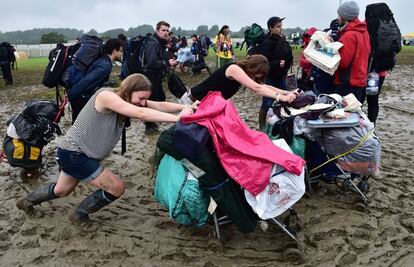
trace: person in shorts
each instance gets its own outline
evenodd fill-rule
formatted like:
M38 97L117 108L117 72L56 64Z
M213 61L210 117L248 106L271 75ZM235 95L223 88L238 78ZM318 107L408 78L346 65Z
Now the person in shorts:
M80 182L88 183L97 187L97 191L86 197L70 217L71 221L76 224L90 226L89 214L97 211L116 200L124 194L125 186L120 177L101 165L101 160L108 156L120 139L126 118L136 118L144 121L159 122L176 122L184 115L192 114L198 103L196 103L191 107L174 103L147 100L151 94L151 83L143 74L134 74L129 76L123 81L118 89L114 91L110 88L102 88L93 95L80 113L76 121L63 138L58 142L57 155L57 161L61 170L57 182L42 186L17 201L16 206L27 214L33 216L36 212L34 206L44 202L69 195ZM169 114L179 112L179 115Z

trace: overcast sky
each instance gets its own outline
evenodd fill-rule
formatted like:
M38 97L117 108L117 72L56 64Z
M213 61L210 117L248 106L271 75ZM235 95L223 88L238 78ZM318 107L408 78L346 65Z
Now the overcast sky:
M88 31L92 28L100 32L116 28L122 28L126 30L130 27L146 24L155 25L160 20L165 20L170 23L172 27L181 27L187 30L195 29L199 25L206 25L210 27L216 24L220 27L224 24L230 25L230 29L238 30L243 26L256 22L265 27L267 19L272 16L286 17L284 24L285 29L297 27L305 28L313 26L322 29L328 27L331 20L337 16L336 11L340 1L336 0L203 0L84 0L72 0L68 2L52 0L17 0L11 1L1 0L0 23L0 31L4 32L37 28L75 28L81 30ZM402 35L414 31L414 21L413 17L414 5L414 0L379 0L375 1L365 0L356 0L360 7L360 19L364 19L365 6L370 3L385 2L389 5L400 28Z

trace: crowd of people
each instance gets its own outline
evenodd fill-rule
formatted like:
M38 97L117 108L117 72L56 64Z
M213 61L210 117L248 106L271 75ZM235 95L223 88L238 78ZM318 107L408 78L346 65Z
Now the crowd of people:
M46 201L66 196L72 192L79 182L86 182L99 188L84 200L75 211L70 219L77 224L89 225L89 214L95 212L119 198L124 193L125 187L120 177L101 165L100 161L110 153L118 141L127 118L134 118L144 121L146 134L158 133L158 122L176 123L183 116L191 114L196 111L198 103L211 91L219 91L225 99L229 99L243 86L254 93L263 97L259 112L259 127L264 126L266 113L273 102L292 102L300 94L299 90L288 91L286 85L286 77L293 63L292 49L283 34L283 22L285 18L275 16L268 19L267 24L268 32L256 52L242 59L235 60L229 26L224 25L213 40L216 54L216 70L208 77L192 87L184 96L191 106L167 102L162 85L163 77L168 70L177 66L178 63L173 54L181 47L186 46L186 37L176 38L170 30L170 24L164 21L158 22L154 33L149 36L144 49L145 61L145 69L141 74L130 73L116 90L102 87L111 72L112 61L120 60L129 40L123 37L108 40L104 46L104 53L88 70L87 75L69 87L69 97L73 110L73 124L58 144L57 161L61 170L57 182L40 187L17 201L16 206L30 215L35 213L34 206ZM360 102L364 103L371 49L366 22L359 20L359 8L356 2L350 1L342 4L337 11L337 38L344 46L339 51L341 59L338 69L333 78L326 77L328 87L318 87L321 79L316 70L303 58L300 62L308 81L314 80L307 88L321 92L334 92L340 95L354 94ZM368 114L374 123L378 113L378 96L368 97ZM193 35L192 53L200 60L205 60L200 48L199 36ZM305 37L309 38L315 29L306 32ZM381 85L386 74L381 72Z

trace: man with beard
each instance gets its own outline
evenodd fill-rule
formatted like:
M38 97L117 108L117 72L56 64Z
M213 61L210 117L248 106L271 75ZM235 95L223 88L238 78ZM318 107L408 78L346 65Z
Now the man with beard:
M152 93L149 100L156 101L165 101L166 97L163 90L162 85L162 80L168 66L173 66L177 65L177 61L171 58L169 60L167 56L166 50L169 40L169 32L170 24L164 21L161 21L157 23L155 32L147 41L145 45L144 52L144 62L146 69L145 74L152 83ZM158 129L158 125L153 122L145 122L145 134L152 134L157 133Z

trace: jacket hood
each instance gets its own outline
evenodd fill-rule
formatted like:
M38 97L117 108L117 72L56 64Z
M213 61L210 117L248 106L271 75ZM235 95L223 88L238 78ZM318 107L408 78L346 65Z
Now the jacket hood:
M341 31L342 33L348 31L357 31L362 32L367 31L367 25L365 21L360 21L359 19L355 19L355 20L349 22Z

